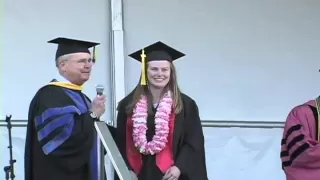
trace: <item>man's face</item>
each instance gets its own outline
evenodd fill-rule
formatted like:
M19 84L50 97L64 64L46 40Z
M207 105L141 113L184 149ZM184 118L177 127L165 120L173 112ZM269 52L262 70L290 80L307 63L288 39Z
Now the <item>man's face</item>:
M71 56L67 61L61 62L61 68L65 73L65 74L71 82L75 84L80 85L84 84L90 77L92 67L94 63L93 61L92 63L92 58L90 54L86 53L75 53L71 55Z

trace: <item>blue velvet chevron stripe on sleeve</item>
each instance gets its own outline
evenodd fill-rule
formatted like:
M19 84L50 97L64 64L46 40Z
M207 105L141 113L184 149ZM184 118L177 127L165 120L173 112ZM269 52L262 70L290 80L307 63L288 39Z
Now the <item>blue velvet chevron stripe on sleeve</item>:
M41 114L35 118L35 124L38 134L38 139L40 142L46 139L45 143L41 145L43 150L46 156L56 149L70 137L73 129L74 123L74 116L82 114L76 106L70 105L69 106L61 107L50 108L45 111ZM54 133L54 131L57 132L59 133Z

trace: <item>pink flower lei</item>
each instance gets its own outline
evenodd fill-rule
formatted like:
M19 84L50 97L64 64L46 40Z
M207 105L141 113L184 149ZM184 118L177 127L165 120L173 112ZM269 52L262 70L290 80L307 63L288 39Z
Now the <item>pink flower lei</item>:
M149 154L153 155L162 151L165 147L168 141L169 127L169 122L172 109L172 98L171 93L172 92L168 91L161 100L158 106L157 111L155 115L155 134L150 142L147 141L146 133L147 129L148 106L147 101L147 96L142 95L140 99L137 103L134 109L132 118L133 122L133 141L135 146L139 151L140 153L145 154Z

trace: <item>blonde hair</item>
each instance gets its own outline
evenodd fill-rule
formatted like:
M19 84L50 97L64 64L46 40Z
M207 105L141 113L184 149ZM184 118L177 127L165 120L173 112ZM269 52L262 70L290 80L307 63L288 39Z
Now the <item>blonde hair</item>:
M173 106L174 112L175 114L179 114L183 109L183 103L182 101L180 88L178 86L177 81L177 77L176 70L173 64L171 62L170 64L170 68L171 72L170 75L170 79L166 87L165 88L166 90L170 90L172 92ZM140 86L140 80L138 84L136 87L133 91L133 97L131 100L131 101L125 108L127 114L131 114L137 102L140 100L141 96L141 95L145 95L150 98L150 94L147 86ZM148 103L148 109L151 110L152 104L153 103ZM141 81L141 76L140 79Z

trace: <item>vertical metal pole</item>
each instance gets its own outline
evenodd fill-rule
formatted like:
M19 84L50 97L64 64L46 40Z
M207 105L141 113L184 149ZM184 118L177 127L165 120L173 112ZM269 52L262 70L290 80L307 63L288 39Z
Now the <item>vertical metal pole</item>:
M123 4L122 0L110 0L111 12L110 10L112 31L111 36L111 79L112 103L111 107L112 113L112 124L115 125L116 123L116 115L117 113L116 108L118 103L121 99L125 97L125 61L124 50L123 27L123 17L122 8Z
M104 152L104 148L102 144L101 140L97 134L96 142L97 144L97 152L98 168L98 180L106 180L105 167Z
M100 175L101 179L100 177L101 180L106 180L105 166L105 162L104 149L103 145L100 139L99 138L100 153L100 171L101 177Z
M112 126L116 125L116 115L117 113L116 108L118 103L125 95L125 59L124 52L123 29L123 17L122 8L123 4L122 0L110 0L110 7L111 31L111 87L112 103L111 107L112 115L111 124ZM113 180L114 173L114 169L111 162L109 164L108 171L112 172L107 176Z

